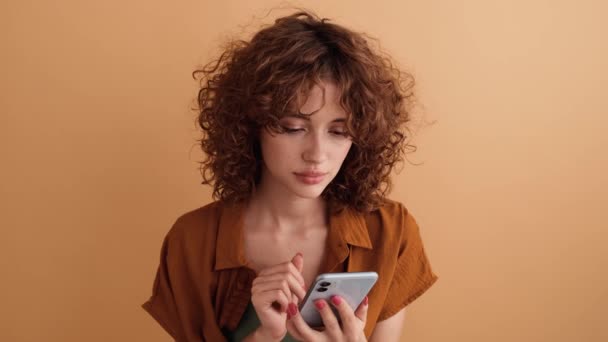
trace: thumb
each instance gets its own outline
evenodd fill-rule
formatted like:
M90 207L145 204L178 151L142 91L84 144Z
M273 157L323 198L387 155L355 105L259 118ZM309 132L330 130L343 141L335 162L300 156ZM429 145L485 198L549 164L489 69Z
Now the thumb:
M292 263L295 265L299 272L302 272L303 270L303 265L304 261L302 253L298 252L292 259Z

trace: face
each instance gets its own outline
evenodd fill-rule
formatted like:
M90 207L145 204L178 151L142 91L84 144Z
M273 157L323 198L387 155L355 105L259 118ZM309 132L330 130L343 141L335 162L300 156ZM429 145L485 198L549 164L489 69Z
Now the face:
M336 85L330 82L323 82L322 85L325 89L325 103L323 103L323 91L321 87L315 85L308 95L306 101L300 109L301 114L315 113L306 117L286 116L279 121L285 133L272 133L265 129L261 131L260 142L264 165L262 172L262 180L264 186L268 186L283 191L288 191L300 197L309 198L315 198L319 196L337 174L352 144L350 137L346 133L346 122L347 114L339 103L339 93Z

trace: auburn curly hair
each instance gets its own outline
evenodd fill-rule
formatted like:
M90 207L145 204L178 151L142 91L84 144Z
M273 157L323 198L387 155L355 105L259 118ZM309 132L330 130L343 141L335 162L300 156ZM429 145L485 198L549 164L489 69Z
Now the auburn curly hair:
M372 210L380 205L391 187L390 174L396 163L402 161L403 152L409 147L416 147L405 142L404 124L410 120L410 106L413 102L414 77L394 66L390 58L373 50L363 34L329 22L308 11L302 11L276 19L274 23L256 32L250 41L238 40L229 41L220 57L192 73L193 77L200 80L197 122L203 133L202 139L197 140L205 154L200 166L204 184L213 185L213 199L239 201L248 197L259 182L263 163L259 142L259 132L263 127L280 133L279 119L287 114L300 112L297 107L301 96L322 80L330 80L337 84L340 94L340 103L348 114L346 129L353 143L337 175L322 193L322 197L335 209L340 210L347 206L362 212Z

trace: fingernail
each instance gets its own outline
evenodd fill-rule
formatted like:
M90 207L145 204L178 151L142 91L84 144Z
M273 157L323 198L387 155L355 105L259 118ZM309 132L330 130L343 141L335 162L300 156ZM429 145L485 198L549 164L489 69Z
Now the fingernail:
M364 305L368 305L369 300L367 295L366 298L365 296L363 303L364 301Z
M290 316L292 317L296 315L298 311L297 306L293 303L289 303L288 308L288 317Z
M299 252L295 255L297 256L298 255L302 257L303 257L303 254L300 252Z
M319 310L322 310L325 306L325 302L322 300L318 300L314 302L315 307Z
M338 304L339 306L341 302L341 298L338 296L332 296L331 299L332 303L337 306Z

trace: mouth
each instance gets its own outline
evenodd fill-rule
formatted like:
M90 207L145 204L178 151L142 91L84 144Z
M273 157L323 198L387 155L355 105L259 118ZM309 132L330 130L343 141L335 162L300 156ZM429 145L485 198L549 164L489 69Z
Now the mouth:
M319 177L324 176L328 173L316 172L294 172L296 175L306 177Z
M323 181L323 180L327 174L328 173L310 172L306 172L304 173L294 173L299 181L305 184L312 185L317 184Z

